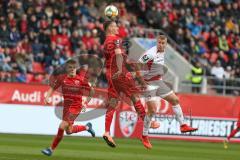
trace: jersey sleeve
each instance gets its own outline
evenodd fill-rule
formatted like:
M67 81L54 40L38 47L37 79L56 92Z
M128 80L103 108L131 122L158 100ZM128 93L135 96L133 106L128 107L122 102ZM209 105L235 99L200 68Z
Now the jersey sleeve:
M115 39L114 42L114 49L121 48L122 47L122 43L121 39Z
M59 75L57 76L51 76L50 79L49 83L50 87L54 89L55 90L59 88L62 84L64 77L64 76Z
M82 86L88 91L90 91L91 87L90 83L85 81L82 83Z
M89 91L91 87L89 81L89 76L86 68L82 68L81 70L80 68L78 75L81 82L81 86L84 90Z
M109 50L113 50L117 48L122 48L122 40L119 38L114 38L107 40L107 42L105 44L105 49L109 51Z
M153 60L153 57L150 53L149 55L147 51L146 53L142 55L138 61L141 63L148 63L149 61Z

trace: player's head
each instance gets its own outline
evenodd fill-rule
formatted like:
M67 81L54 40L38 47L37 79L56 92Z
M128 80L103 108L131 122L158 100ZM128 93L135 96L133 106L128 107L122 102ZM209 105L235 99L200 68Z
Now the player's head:
M66 62L66 67L67 75L71 77L74 77L76 75L77 69L77 62L75 60L71 59Z
M118 26L116 22L112 20L108 20L104 22L104 30L106 33L107 34L114 34L114 35L118 34L119 27Z
M164 52L167 44L167 37L165 35L161 34L162 35L158 35L157 38L157 48L159 52Z

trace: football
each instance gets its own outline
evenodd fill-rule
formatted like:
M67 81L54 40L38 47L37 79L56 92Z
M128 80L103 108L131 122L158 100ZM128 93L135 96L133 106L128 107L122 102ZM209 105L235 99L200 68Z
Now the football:
M117 17L118 15L118 11L117 7L113 5L110 5L106 7L104 11L105 16L109 18L109 19L113 19Z

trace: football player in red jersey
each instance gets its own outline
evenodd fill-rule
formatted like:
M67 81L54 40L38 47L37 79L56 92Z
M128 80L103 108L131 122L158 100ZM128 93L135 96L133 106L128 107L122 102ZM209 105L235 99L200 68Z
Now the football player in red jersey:
M86 90L89 94L89 95L86 102L85 103L89 102L93 94L93 90L88 83L84 80L85 74L85 72L81 72L77 75L77 63L76 61L71 59L66 62L66 73L68 74L63 74L53 78L52 83L50 79L50 88L47 92L47 94L44 100L45 104L49 104L49 99L52 94L56 89L60 88L64 98L64 104L62 120L58 129L57 135L55 136L51 145L52 146L43 150L42 149L42 153L48 156L51 156L53 152L56 148L62 139L65 131L68 135L73 133L77 133L83 131L87 131L93 136L91 137L95 137L95 133L90 122L85 125L73 125L75 120L78 116L81 111L83 106L82 101L82 95L84 95Z
M227 149L228 148L228 144L231 138L235 136L235 134L237 134L240 130L240 111L238 117L237 125L235 129L233 129L229 135L230 136L226 136L228 137L224 140L224 148Z
M112 147L116 147L116 144L110 135L110 128L112 121L113 116L116 110L116 105L117 107L119 97L119 93L123 93L130 98L140 118L144 121L145 115L146 115L145 110L141 102L139 97L140 91L136 86L131 73L127 70L126 65L126 57L127 57L122 45L122 39L118 36L118 27L116 21L106 21L104 24L104 29L106 33L106 38L104 44L104 56L106 60L106 75L108 82L109 87L108 88L108 101L106 114L105 121L105 132L103 137L107 144ZM142 135L142 139L145 143L144 142L144 146L149 149L152 148L151 144L149 141L148 136Z
M117 147L114 141L110 135L110 128L113 116L116 110L116 107L118 103L119 93L122 92L128 97L130 98L134 105L135 109L139 115L139 117L143 120L147 117L143 106L140 100L139 95L140 91L136 86L131 73L127 70L126 65L126 55L123 48L122 43L122 39L118 36L118 27L116 21L106 21L104 24L104 29L106 33L106 38L104 44L104 56L106 60L106 75L108 82L109 87L108 90L108 101L106 114L105 121L105 132L103 137L107 144L112 147ZM145 142L144 145L147 149L152 147L148 139L148 136L143 135L142 138Z

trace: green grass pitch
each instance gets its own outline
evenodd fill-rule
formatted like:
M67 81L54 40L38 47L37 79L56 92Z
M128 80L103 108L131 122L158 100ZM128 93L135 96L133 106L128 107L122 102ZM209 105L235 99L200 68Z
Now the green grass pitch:
M46 147L50 144L52 140L52 136L24 135L4 134L0 134L0 160L70 160L240 160L240 144L230 144L227 150L223 149L223 145L220 143L212 143L194 142L178 141L156 140L151 140L153 145L153 150L146 150L138 139L115 139L118 146L114 149L107 146L104 141L100 138L74 137L65 137L51 158L41 154L40 150Z

